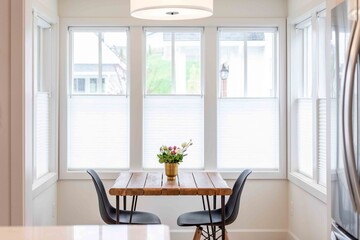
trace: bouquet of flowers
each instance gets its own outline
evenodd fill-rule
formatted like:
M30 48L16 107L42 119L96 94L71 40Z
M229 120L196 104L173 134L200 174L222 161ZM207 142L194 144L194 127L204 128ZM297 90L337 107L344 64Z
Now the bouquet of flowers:
M156 155L159 159L159 162L162 163L178 163L178 164L183 161L184 156L188 155L185 153L189 146L190 147L193 143L191 139L190 140L189 142L185 142L181 144L181 147L173 146L168 146L164 145L160 147L160 153Z

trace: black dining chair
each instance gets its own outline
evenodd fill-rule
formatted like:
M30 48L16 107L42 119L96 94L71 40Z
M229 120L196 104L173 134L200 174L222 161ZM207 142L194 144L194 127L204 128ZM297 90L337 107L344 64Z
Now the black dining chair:
M106 194L104 186L101 180L96 172L92 169L88 169L87 171L92 178L97 193L99 205L100 214L104 222L108 224L116 224L116 210L110 203ZM152 213L146 212L136 211L132 211L134 212L124 210L120 210L119 224L162 224L158 216Z
M199 239L203 233L203 231L206 232L205 238L209 240L212 236L216 240L216 227L219 227L219 231L222 222L221 207L220 209L197 211L185 213L179 216L176 223L180 226L196 226L196 229L193 240ZM249 169L245 169L240 175L237 179L233 187L232 192L225 206L225 225L228 225L232 223L236 220L239 211L240 203L240 199L247 177L253 172ZM225 239L228 239L227 233L225 230ZM207 230L203 230L202 226L206 226ZM209 232L209 226L210 227L212 233Z

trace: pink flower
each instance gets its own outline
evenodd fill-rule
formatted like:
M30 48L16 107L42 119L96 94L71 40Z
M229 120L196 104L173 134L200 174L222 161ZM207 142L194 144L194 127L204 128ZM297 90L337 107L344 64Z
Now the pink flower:
M175 151L177 147L175 146L173 148Z
M172 148L170 145L168 148L171 152Z
M176 153L175 150L171 151L172 156L173 155L177 154Z

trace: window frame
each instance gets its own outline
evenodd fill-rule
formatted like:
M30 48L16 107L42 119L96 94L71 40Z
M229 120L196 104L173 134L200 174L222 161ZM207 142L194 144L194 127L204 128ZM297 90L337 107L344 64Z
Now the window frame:
M288 43L289 48L288 55L288 78L290 79L288 87L288 133L289 144L288 145L288 157L289 161L288 168L288 180L306 191L326 204L327 199L326 192L327 187L320 184L319 181L319 171L318 167L319 161L317 150L319 129L318 122L319 118L318 107L320 100L325 99L326 103L326 119L329 119L329 103L328 98L319 96L319 64L320 58L318 53L319 41L318 18L322 14L326 12L326 4L322 3L298 17L288 18L288 34L289 32ZM296 44L298 44L298 39L296 36L296 28L305 26L309 23L312 27L312 73L312 89L311 96L303 97L301 98L312 99L312 132L317 134L313 134L313 150L312 154L313 158L312 171L312 177L311 177L298 171L298 161L294 155L293 146L293 139L295 136L293 135L295 122L294 114L293 101L298 98L293 97L295 93L294 92L296 87L291 87L295 85L299 88L299 76L304 80L303 72L296 68L296 65L299 64L299 58L302 59L302 63L304 66L304 58L303 51L296 49ZM326 153L328 156L329 142L329 121L326 120ZM328 86L325 86L325 91L328 91ZM325 157L328 161L329 156Z
M143 101L146 101L146 98L154 98L165 97L163 98L173 97L174 99L179 98L199 98L203 103L203 114L204 112L204 27L173 27L172 28L166 27L143 27L143 43L144 41L143 50L143 62L144 60L143 71ZM189 94L185 93L181 94L174 93L162 94L151 94L147 93L147 89L146 64L146 35L147 31L152 32L159 32L163 33L166 32L175 33L172 37L171 42L171 63L172 69L171 74L172 84L176 76L175 72L176 58L175 52L176 44L174 37L176 33L189 33L194 32L200 34L200 38L199 42L200 46L200 85L200 93L193 93ZM202 166L200 167L186 168L186 171L193 170L199 171L205 169L204 146L201 146L201 150L202 160L201 158ZM144 147L142 150L142 166L144 170L158 170L162 170L163 167L156 168L148 167L144 166L144 161L145 152L144 154ZM181 144L182 142L189 141L189 139L183 139L183 141L177 144ZM144 133L142 136L142 140L144 143ZM201 119L204 120L204 114ZM183 160L187 161L188 157ZM144 113L144 107L143 110L143 115ZM156 162L158 160L155 158ZM204 127L204 123L202 126ZM144 127L144 121L143 124Z
M217 32L217 27L275 27L279 29L279 85L280 109L280 148L279 171L254 171L250 178L255 179L286 179L286 82L286 19L282 18L217 18L215 19L201 19L196 22L196 27L203 27L204 49L203 73L204 85L203 83L204 113L204 163L204 170L216 171L216 154L217 156L216 144L217 140L216 135L217 117L218 75L219 70L217 64L218 49ZM69 43L67 39L67 28L70 26L127 26L130 28L129 33L129 63L130 87L129 91L130 105L130 171L142 171L142 152L137 149L142 148L142 116L144 85L143 86L144 72L144 67L141 72L137 67L140 63L144 66L144 51L143 27L194 27L194 23L190 21L188 22L178 21L149 23L148 21L128 18L115 19L111 18L63 18L60 32L60 49L69 49ZM66 102L68 71L68 56L62 55L60 58L61 73L60 71L60 98L60 130L62 133L66 132L67 106ZM88 175L83 171L68 173L66 167L66 147L66 134L60 135L60 179L88 179ZM239 174L239 170L231 170L220 172L225 179L236 179ZM104 179L115 179L118 175L118 171L102 171L98 174Z
M129 64L129 27L109 26L104 27L102 26L67 26L68 36L68 67L67 65L68 73L66 99L67 106L69 106L69 100L73 97L77 98L88 97L96 97L100 98L105 97L117 97L126 99L127 102L129 102L128 98L128 94L130 82L129 77L129 69L126 70L126 77L127 81L126 84L125 93L119 93L115 94L111 93L105 93L99 92L94 93L90 92L90 82L92 77L82 75L74 77L73 74L73 67L74 65L72 61L74 54L73 43L73 32L92 32L101 33L98 37L98 45L100 46L102 33L114 32L120 31L122 32L126 32L127 36L127 63ZM70 177L76 175L80 172L83 172L87 169L76 169L78 168L70 169L68 166L68 160L64 166L62 161L60 167L60 176L64 175ZM99 47L98 52L99 68L98 79L97 83L101 83L101 89L105 80L103 73L102 64L102 48L103 47ZM85 85L84 86L84 92L74 92L73 78L75 80L83 80ZM100 171L110 172L122 170L129 170L129 167L122 168L112 168L96 169ZM66 112L67 118L66 122L70 120L69 112L70 108L67 107ZM69 128L66 128L66 145L68 142L68 135ZM68 150L66 150L65 155L68 156ZM128 119L128 125L130 122ZM79 177L83 179L83 176Z
M257 168L252 171L259 172L270 172L275 174L281 171L281 161L283 146L281 146L282 136L282 127L281 123L282 119L281 106L281 101L284 101L284 98L280 98L280 94L281 92L280 88L283 83L281 83L279 66L280 56L279 46L280 42L280 35L278 27L272 27L258 26L256 27L218 27L218 45L220 45L220 36L221 32L253 32L272 33L274 38L273 39L272 49L274 60L272 63L273 74L272 77L272 82L271 84L273 91L270 96L255 96L257 97L249 96L248 93L247 82L249 81L248 70L248 48L247 40L243 41L244 43L243 47L244 51L244 72L243 93L236 97L232 96L223 96L223 91L222 86L223 82L219 74L221 70L220 55L220 47L218 47L218 52L217 64L219 69L218 72L218 87L217 106L219 107L220 102L230 101L234 99L245 100L261 100L259 99L268 100L278 100L279 107L278 114L279 120L278 124L279 128L278 136L279 136L278 148L279 162L279 168ZM233 168L240 171L241 171L241 168ZM223 171L224 169L220 169Z
M33 96L32 103L32 131L31 129L32 141L31 151L32 155L32 185L31 185L33 197L37 196L49 186L56 182L58 179L58 155L59 151L58 146L59 141L58 134L59 133L58 129L59 123L58 118L59 114L58 110L58 76L57 57L59 56L58 51L58 42L57 40L59 27L58 26L58 19L54 16L48 14L42 9L34 8L32 16L32 32L33 30L32 44L33 50L32 65L32 92ZM48 172L38 178L36 176L36 163L35 161L36 153L35 149L36 139L36 95L38 91L38 81L36 72L40 70L41 66L38 66L37 57L38 39L38 21L43 21L39 24L49 24L51 29L50 53L51 68L49 74L50 78L48 90L50 98L49 103L50 112L52 120L50 123L52 125L49 130L50 142L50 151Z

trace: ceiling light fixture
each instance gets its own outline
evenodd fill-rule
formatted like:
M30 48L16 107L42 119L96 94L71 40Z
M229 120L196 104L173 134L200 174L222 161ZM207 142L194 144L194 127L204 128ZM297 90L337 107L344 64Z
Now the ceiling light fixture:
M211 16L213 13L213 0L130 0L130 6L131 16L136 18L152 20L182 20L203 18Z

